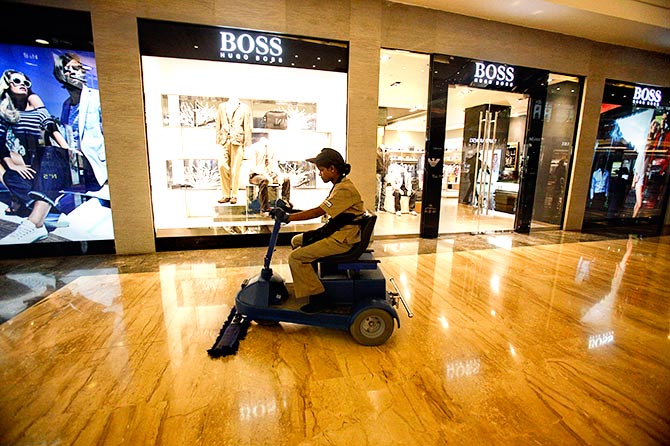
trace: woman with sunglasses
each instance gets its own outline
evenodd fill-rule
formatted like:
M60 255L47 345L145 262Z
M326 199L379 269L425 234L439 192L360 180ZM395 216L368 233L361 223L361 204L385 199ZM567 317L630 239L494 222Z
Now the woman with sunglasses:
M40 172L40 167L47 152L43 141L51 138L61 148L70 150L64 138L58 130L54 120L45 107L40 97L31 90L32 83L26 75L18 71L9 69L4 71L0 80L0 165L4 168L0 171L2 181L10 192L18 207L15 211L18 215L30 213L14 231L0 240L0 244L13 244L30 243L47 238L48 234L44 221L63 182L67 180L66 173Z

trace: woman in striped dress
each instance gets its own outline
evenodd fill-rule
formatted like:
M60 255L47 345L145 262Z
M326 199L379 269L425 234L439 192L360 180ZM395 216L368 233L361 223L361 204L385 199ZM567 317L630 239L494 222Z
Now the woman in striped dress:
M32 91L30 79L21 72L13 70L5 70L0 80L0 160L2 181L9 191L16 206L13 210L19 213L23 210L30 213L14 231L0 240L0 244L11 244L30 243L44 239L48 236L44 221L60 188L68 182L69 169L64 168L60 171L41 171L40 167L46 157L56 158L47 149L43 141L51 139L62 149L70 150L67 144L41 99ZM67 157L62 157L64 167Z

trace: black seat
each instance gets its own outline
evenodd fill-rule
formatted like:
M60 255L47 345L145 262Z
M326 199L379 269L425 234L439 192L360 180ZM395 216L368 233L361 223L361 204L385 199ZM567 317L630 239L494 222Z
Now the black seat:
M365 214L353 223L361 225L361 240L348 251L344 253L320 258L315 261L321 264L322 270L325 264L336 265L338 270L347 270L376 269L379 260L374 259L371 254L372 251L368 249L373 232L377 217L374 212L368 210Z

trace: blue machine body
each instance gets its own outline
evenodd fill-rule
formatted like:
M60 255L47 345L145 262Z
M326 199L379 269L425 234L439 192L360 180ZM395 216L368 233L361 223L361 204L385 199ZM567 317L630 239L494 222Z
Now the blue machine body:
M244 281L235 301L237 311L252 320L262 321L287 322L344 330L348 330L361 311L371 308L377 308L388 312L399 326L399 319L396 309L391 305L386 287L386 280L376 261L369 252L363 254L358 261L334 264L322 263L318 265L318 274L333 305L332 309L317 313L307 313L300 311L300 306L308 302L298 302L292 292L292 284L287 284L282 277L270 269L270 262L280 227L280 221L276 219L262 272Z

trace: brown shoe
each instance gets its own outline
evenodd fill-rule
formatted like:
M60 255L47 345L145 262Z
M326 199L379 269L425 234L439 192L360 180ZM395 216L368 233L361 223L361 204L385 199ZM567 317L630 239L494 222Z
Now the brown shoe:
M230 203L231 204L235 204L237 203L237 199L234 197L233 197L229 199Z
M227 197L223 197L219 199L218 202L219 203L223 204L229 202L230 200L231 199Z

